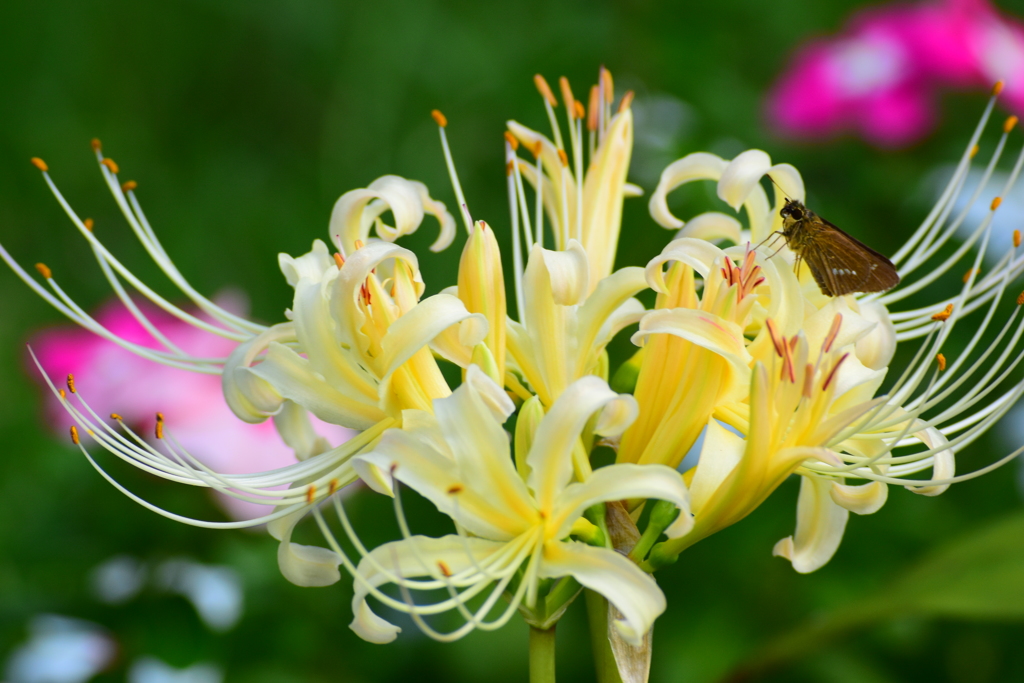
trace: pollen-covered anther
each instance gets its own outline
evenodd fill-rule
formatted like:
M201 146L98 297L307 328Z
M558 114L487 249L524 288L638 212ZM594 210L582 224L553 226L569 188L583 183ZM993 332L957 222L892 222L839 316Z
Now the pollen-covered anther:
M1016 248L1021 245L1021 234L1020 230L1015 229L1012 236L1013 246Z
M121 422L124 418L119 414L115 412L110 414L110 418L116 421Z
M93 219L89 218L85 218L83 221L83 225L88 231L92 232L94 228L94 223Z
M599 73L601 84L604 90L605 102L610 105L614 100L614 88L612 75L608 69L602 66Z
M540 74L536 74L534 77L535 86L539 92L550 105L554 107L558 106L558 102L545 78Z
M992 201L990 205L990 211L994 211L999 208L1002 202L1002 198L997 196Z
M333 495L339 488L339 483L337 479L331 479L329 483L328 488L329 495Z
M44 173L48 171L48 165L40 158L36 157L32 157L30 160L33 165L38 169Z
M566 152L562 149L558 149L557 152L560 161L563 167L568 167L568 158Z
M100 163L105 166L109 169L111 173L115 174L115 175L119 173L119 167L114 160L108 158L104 158Z
M52 278L52 270L43 263L36 263L35 266L36 269L40 274L43 278L48 280Z
M635 92L629 89L624 95L620 103L618 109L619 114L629 109L633 100L635 96Z
M842 364L850 354L845 352L837 361L830 371L823 384L822 389L827 390Z
M340 252L336 252L333 254L333 258L339 270L343 268L345 261L344 257L342 256Z
M311 504L315 499L317 489L315 485L310 485L306 492L306 502Z
M164 417L162 413L157 412L156 416L155 435L157 439L163 439Z
M73 374L69 373L67 376L66 382L68 389L72 394L76 393L75 381Z
M531 149L531 152L535 158L539 158L541 156L543 149L543 143L539 140L534 143Z
M584 106L579 100L574 102L574 112L576 118L582 120L586 118L586 110Z
M1010 133L1017 124L1019 120L1017 116L1012 115L1005 120L1003 127L1004 133Z
M454 484L447 489L447 493L450 495L455 495L462 492L464 489L461 484Z
M563 100L569 112L574 116L576 115L575 104L576 100L573 94L567 77L563 76L559 78L559 85Z
M505 168L506 176L512 176L514 172L515 162L510 160L506 164Z
M437 109L431 110L431 116L438 126L442 128L446 128L447 124L447 119L441 111Z
M940 372L946 369L947 362L945 356L941 353L936 354L936 361Z
M80 441L79 434L76 426L72 425L70 428L70 434L73 444L79 445Z
M807 362L805 369L803 388L802 396L805 398L811 399L813 390L814 370L813 365Z
M788 378L789 382L795 384L796 382L796 377L792 354L792 345L783 339L782 344L782 348L783 366L781 374L781 378L784 379Z
M133 180L130 180L122 184L122 191L126 193L133 191L138 187L137 182Z
M1024 304L1024 292L1021 292L1023 293L1019 294L1016 300L1016 304L1019 306Z
M64 389L60 389L58 390L61 400L66 400L66 393Z
M90 143L92 148L94 152L99 152L102 148L102 144L99 138L93 138Z
M600 100L600 89L596 85L591 88L589 96L588 105L587 127L588 131L597 131L599 120L599 110L601 105Z
M965 284L969 281L971 277L981 273L981 268L973 268L966 271L962 279Z
M1004 81L1000 80L995 83L992 89L992 95L997 96L1001 93L1004 87Z
M954 304L950 303L941 311L931 316L931 319L935 321L944 321L948 319L952 314L953 310L953 305Z
M510 147L512 151L517 151L519 146L519 142L517 138L509 131L504 131L504 138L507 143Z
M449 567L442 559L437 562L438 567L444 577L445 576L447 578L452 576L452 573Z
M969 154L969 158L973 159L978 153L980 149L979 145L975 144L971 149Z
M836 313L829 331L827 334L823 343L823 351L826 353L830 352L841 328L842 320L842 313Z
M357 251L358 250L364 247L365 243L361 239L357 239L356 241L355 239L354 246Z

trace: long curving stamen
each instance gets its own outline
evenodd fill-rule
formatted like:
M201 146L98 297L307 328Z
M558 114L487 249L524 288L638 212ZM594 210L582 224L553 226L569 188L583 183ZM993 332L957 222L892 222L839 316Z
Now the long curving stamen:
M457 173L446 135L447 119L439 110L435 109L430 113L436 124L437 123L445 161L460 210L463 221L468 234L472 233L473 222L470 216L465 198Z

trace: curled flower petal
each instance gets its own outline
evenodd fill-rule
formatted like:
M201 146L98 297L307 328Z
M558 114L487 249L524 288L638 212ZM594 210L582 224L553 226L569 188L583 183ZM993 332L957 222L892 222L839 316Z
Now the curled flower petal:
M657 187L651 197L649 204L649 210L655 221L664 228L677 229L683 227L684 222L672 214L667 205L667 195L683 184L696 180L718 180L728 164L725 160L714 154L698 152L686 156L670 164L662 173Z
M736 244L741 243L742 224L736 219L720 212L706 212L693 217L682 226L675 238L690 238L710 241L723 239Z
M752 149L743 152L732 160L722 171L717 187L718 196L736 211L745 203L756 188L760 188L759 181L772 167L771 157L762 150Z
M797 508L797 520L796 533L779 541L773 549L773 555L789 559L798 573L810 573L824 566L832 557L840 544L849 514L847 509L836 504L831 498L832 480L814 476L803 476L801 480L801 485Z
M888 487L886 483L874 481L859 485L847 485L833 482L830 494L833 501L838 505L850 511L861 515L872 514L878 511L887 501Z

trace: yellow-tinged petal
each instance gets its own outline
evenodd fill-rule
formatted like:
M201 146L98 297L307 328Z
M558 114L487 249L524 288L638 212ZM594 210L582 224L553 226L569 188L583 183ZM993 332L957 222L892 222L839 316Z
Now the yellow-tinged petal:
M710 241L723 239L736 244L740 244L742 240L741 236L742 226L737 219L719 212L706 212L693 217L683 225L677 234L675 238L690 238Z
M718 180L728 164L725 160L714 154L698 152L686 156L672 163L663 171L656 189L652 195L649 204L649 210L655 221L664 228L677 229L683 227L684 222L672 214L668 207L667 195L683 184L696 180Z
M801 573L813 572L826 564L838 549L850 511L834 503L830 494L833 482L829 479L815 476L803 476L801 480L801 485L797 508L797 522L795 535L779 540L772 553L790 560L795 570Z
M691 505L695 515L700 515L705 505L726 479L743 457L746 443L742 437L723 427L715 419L709 419L699 459L690 487Z
M832 483L830 494L836 504L850 511L861 515L872 514L878 511L887 501L888 485L882 482L875 481L859 485L847 485L836 482Z
M583 192L583 220L582 241L590 262L588 291L592 291L600 281L612 272L620 231L625 182L629 166L633 142L633 124L632 111L627 109L613 118L586 174Z
M483 221L478 221L474 226L462 254L458 274L458 295L469 312L481 315L488 322L487 335L484 340L497 366L497 378L504 378L505 372L506 325L506 297L500 250L494 232Z

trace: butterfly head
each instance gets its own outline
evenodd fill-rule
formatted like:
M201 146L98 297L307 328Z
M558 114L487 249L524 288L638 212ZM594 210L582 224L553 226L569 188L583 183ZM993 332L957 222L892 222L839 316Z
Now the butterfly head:
M787 199L785 204L780 211L780 215L785 219L790 219L794 221L799 221L808 217L809 213L803 203L797 200Z

